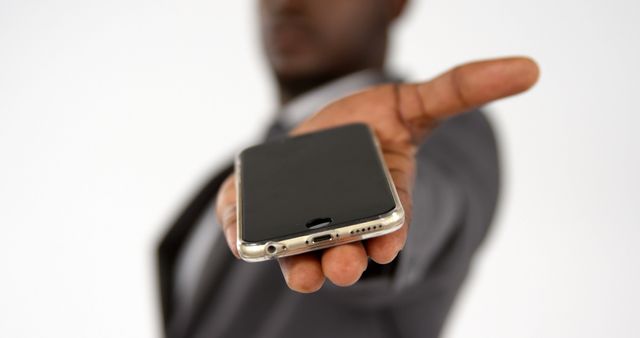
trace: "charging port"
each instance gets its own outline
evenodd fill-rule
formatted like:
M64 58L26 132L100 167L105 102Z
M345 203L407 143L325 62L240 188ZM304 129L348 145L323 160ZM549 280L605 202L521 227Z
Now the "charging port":
M323 235L315 237L312 239L312 243L318 243L331 240L332 239L332 235L330 234L325 234L327 235Z

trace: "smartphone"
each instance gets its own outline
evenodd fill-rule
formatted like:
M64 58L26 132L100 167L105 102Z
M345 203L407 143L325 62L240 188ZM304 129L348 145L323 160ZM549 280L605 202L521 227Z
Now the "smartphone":
M404 221L404 210L382 155L378 141L371 129L366 124L356 123L273 141L247 148L237 155L235 161L237 197L237 249L242 260L253 262L293 255L387 234L399 229Z

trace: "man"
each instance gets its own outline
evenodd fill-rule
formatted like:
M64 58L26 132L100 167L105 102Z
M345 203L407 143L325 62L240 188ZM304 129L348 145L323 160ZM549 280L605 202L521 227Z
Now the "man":
M160 277L165 331L169 337L433 337L438 335L476 249L483 239L492 218L498 192L498 167L495 141L490 127L482 113L472 108L490 101L526 90L537 80L537 66L529 59L515 58L467 64L422 84L380 84L394 82L384 71L388 35L391 24L402 12L406 2L399 0L262 0L260 10L264 46L278 86L281 108L267 134L267 139L308 132L352 122L365 122L374 129L408 217L402 228L394 233L365 241L338 246L323 251L284 258L276 262L246 263L234 258L236 233L234 177L230 166L217 174L191 202L166 235L159 248ZM366 87L370 88L345 98L340 98Z

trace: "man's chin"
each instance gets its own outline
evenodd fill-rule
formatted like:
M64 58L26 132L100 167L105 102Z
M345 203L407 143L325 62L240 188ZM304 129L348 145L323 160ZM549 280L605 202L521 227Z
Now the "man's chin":
M288 67L285 69L274 69L274 74L278 84L281 94L285 95L281 98L286 101L305 93L333 80L340 76L319 67L302 67L298 68Z
M298 82L300 85L312 82L324 81L327 78L331 77L328 73L327 68L316 64L297 64L289 63L282 67L273 67L274 72L279 82L294 85Z
M272 62L272 67L278 78L292 80L303 80L312 77L314 77L323 72L326 67L323 67L319 62L315 62L315 60L304 60L283 58L277 62Z

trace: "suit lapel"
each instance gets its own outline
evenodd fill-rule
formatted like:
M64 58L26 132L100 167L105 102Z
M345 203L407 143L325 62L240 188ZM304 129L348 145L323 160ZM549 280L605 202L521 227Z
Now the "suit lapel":
M214 198L220 186L224 180L232 171L233 167L232 163L229 163L221 168L195 196L189 203L182 213L176 219L173 224L162 238L158 248L158 266L160 291L163 313L163 323L166 330L175 309L173 299L173 295L176 263L178 255L188 235L206 208L211 206L211 202Z

